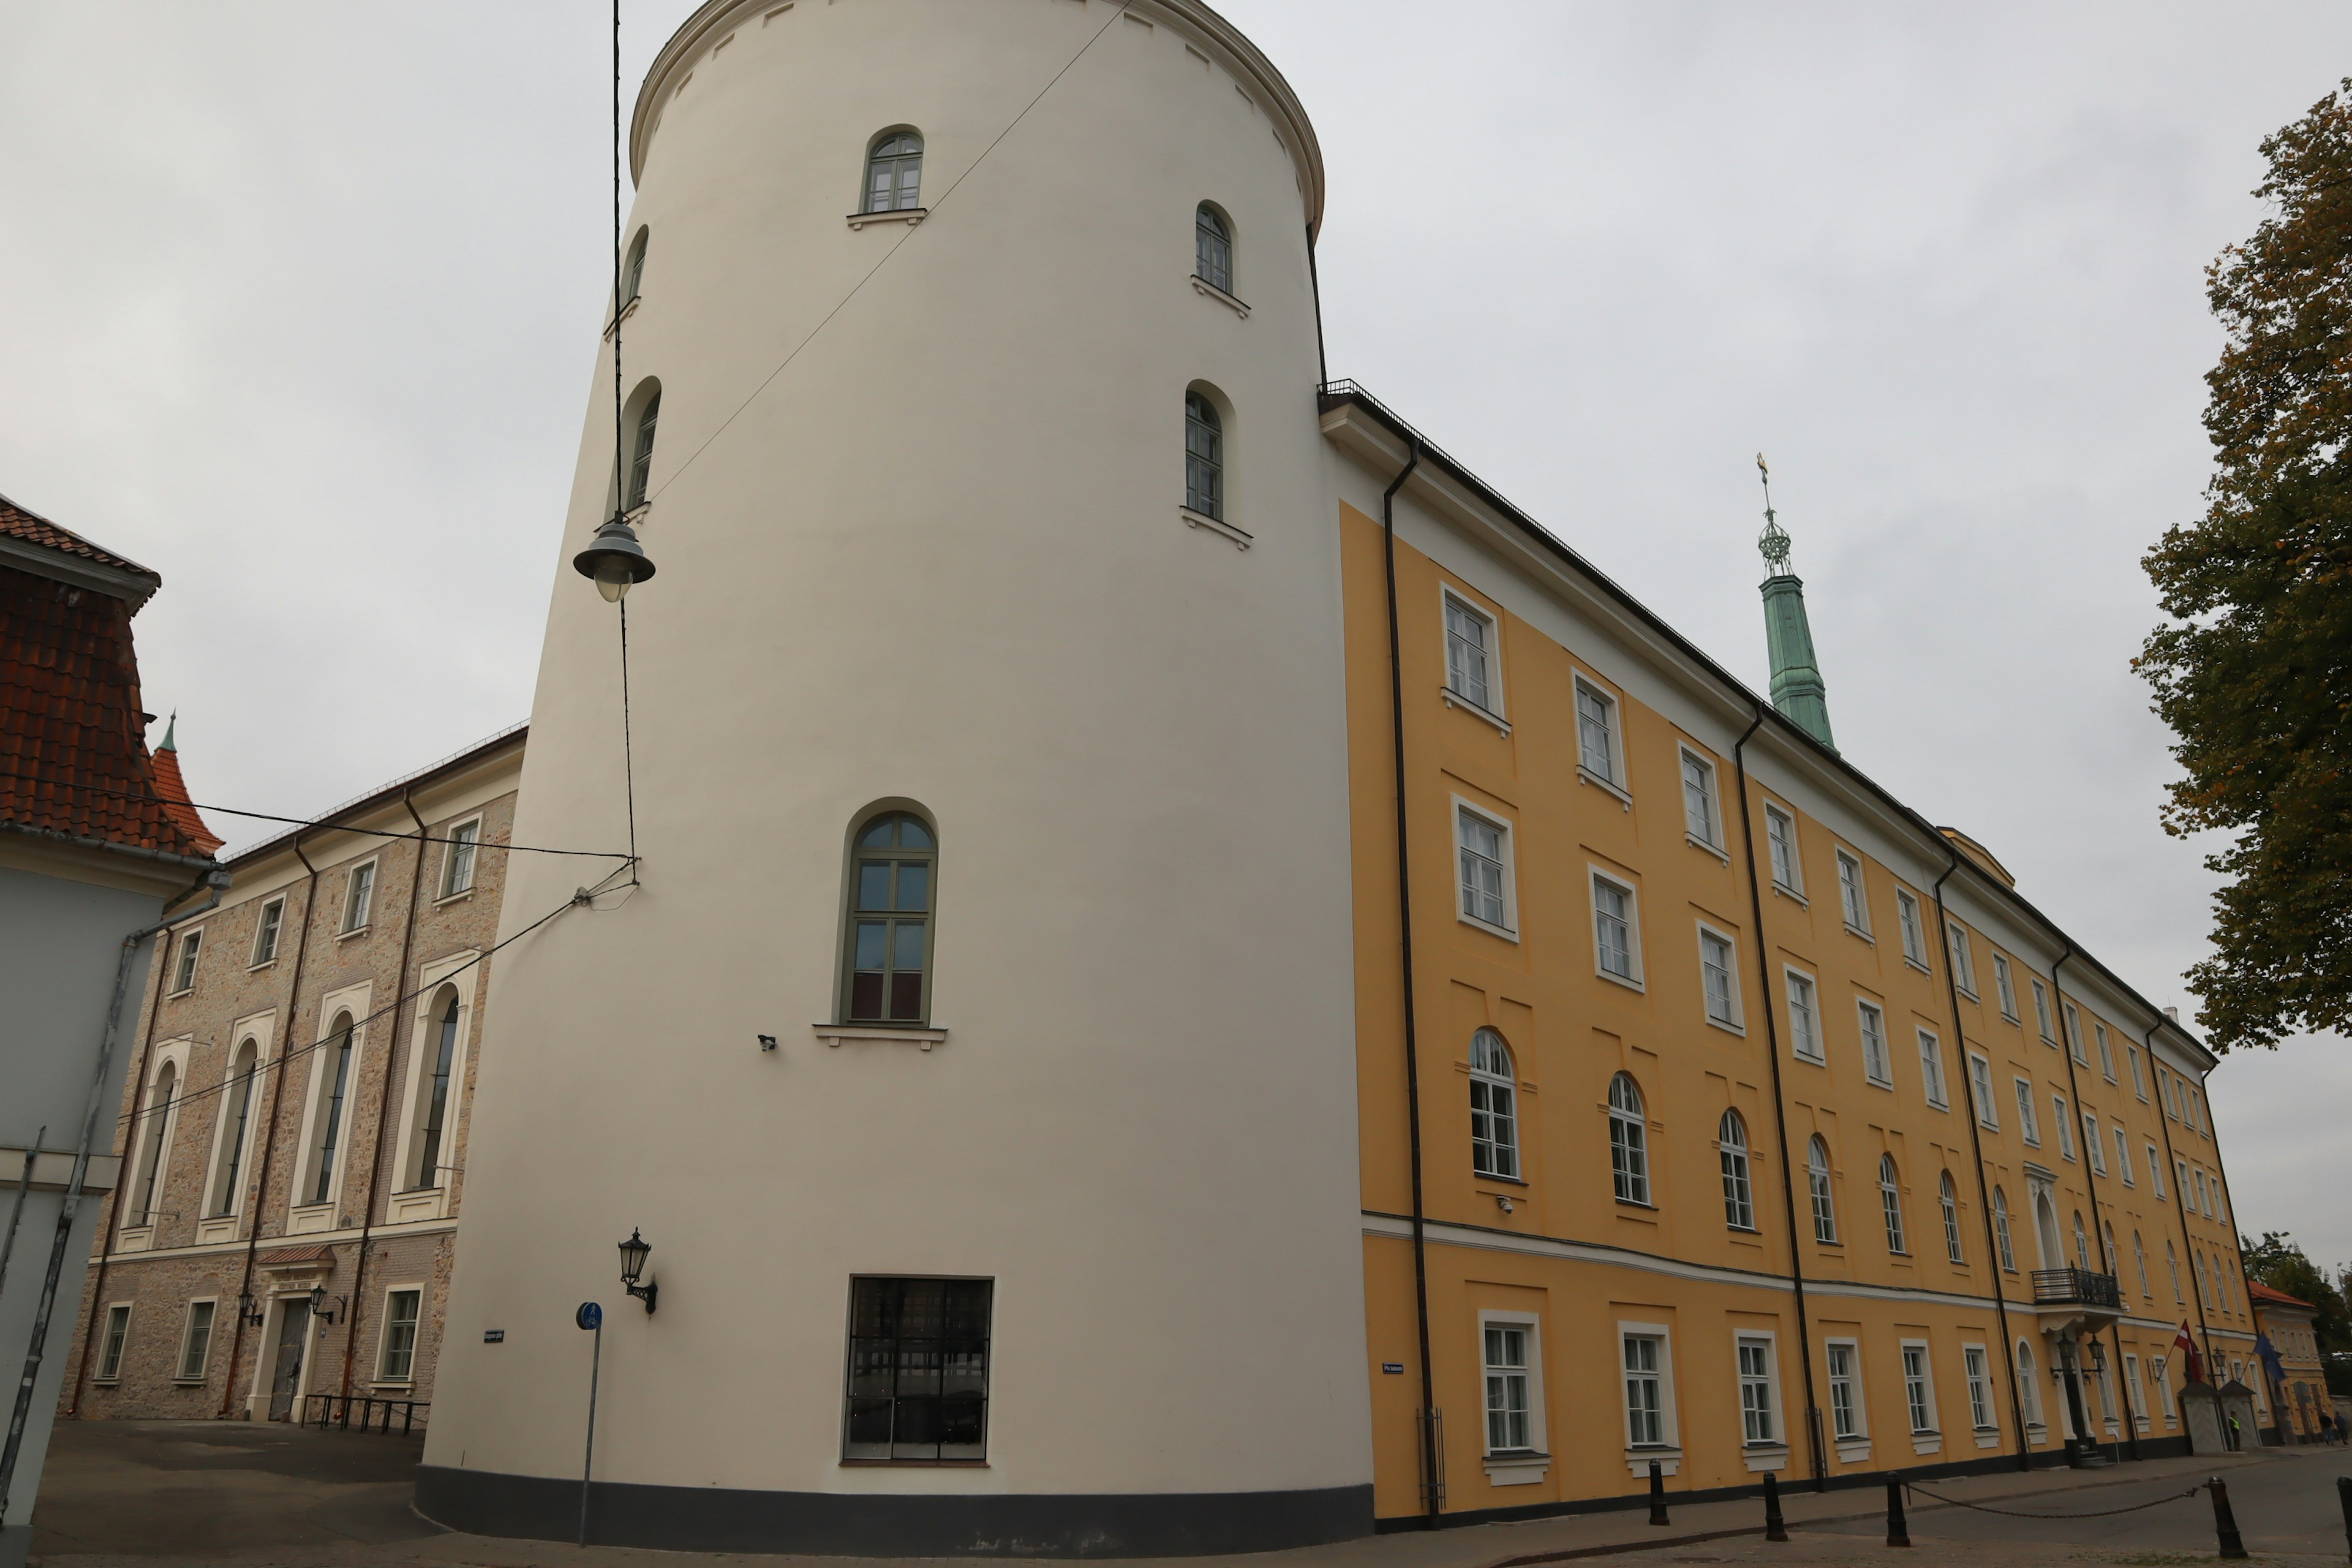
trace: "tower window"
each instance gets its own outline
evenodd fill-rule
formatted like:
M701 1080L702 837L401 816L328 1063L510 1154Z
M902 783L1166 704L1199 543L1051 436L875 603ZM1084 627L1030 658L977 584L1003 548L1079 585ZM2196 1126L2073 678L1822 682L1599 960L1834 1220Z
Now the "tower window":
M887 133L873 144L867 161L864 212L874 213L910 210L920 206L919 187L923 149L922 138L911 130Z
M651 457L654 447L661 398L657 388L644 402L637 419L632 448L625 489L625 510L633 511L646 503Z
M928 1018L928 976L936 864L936 839L929 826L913 814L900 811L879 815L862 827L856 837L847 899L850 941L844 992L844 1022L920 1024Z
M621 303L625 305L638 299L649 237L649 229L641 227L627 251L621 280Z
M1214 405L1200 392L1190 392L1185 397L1185 474L1187 508L1208 518L1223 521L1223 421Z
M1233 245L1230 226L1216 209L1204 202L1196 208L1196 275L1205 282L1225 293L1233 293Z

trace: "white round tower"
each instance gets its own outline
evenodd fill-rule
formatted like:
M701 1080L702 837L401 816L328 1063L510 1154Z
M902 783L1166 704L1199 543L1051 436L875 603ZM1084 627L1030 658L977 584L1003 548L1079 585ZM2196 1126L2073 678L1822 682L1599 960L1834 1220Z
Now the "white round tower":
M1196 0L712 0L669 41L644 84L631 139L643 267L624 320L628 448L615 465L609 342L593 384L562 554L567 563L621 500L660 572L627 597L639 885L567 910L494 958L459 1247L419 1502L458 1529L570 1539L577 1527L593 1338L572 1325L583 1299L604 1305L590 1531L597 1541L695 1549L1119 1554L1250 1550L1348 1537L1370 1529L1339 561L1314 395L1319 352L1308 247L1322 193L1314 134L1283 79L1242 35ZM527 845L617 849L626 843L616 612L567 566L553 593L515 833ZM518 853L505 895L508 934L565 904L592 863ZM639 1228L658 1310L622 1295L615 1245Z

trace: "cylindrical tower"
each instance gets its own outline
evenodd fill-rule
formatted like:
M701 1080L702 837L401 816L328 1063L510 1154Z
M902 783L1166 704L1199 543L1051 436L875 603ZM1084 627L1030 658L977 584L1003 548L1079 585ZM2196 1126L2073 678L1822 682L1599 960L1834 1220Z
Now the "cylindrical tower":
M1234 27L1194 0L712 0L664 48L637 100L625 449L615 462L609 342L593 390L562 557L643 495L639 530L660 574L626 599L641 883L565 911L498 955L421 1505L460 1529L570 1538L577 1521L592 1338L572 1326L583 1299L604 1303L591 1529L595 1539L683 1548L1107 1554L1262 1549L1369 1531L1370 1464L1360 1241L1339 570L1314 395L1319 359L1308 247L1322 184L1312 130L1281 76ZM515 833L527 845L608 849L627 841L615 609L567 568L553 593ZM586 862L518 853L505 895L509 934L566 903ZM639 1227L658 1311L621 1295L615 1245Z

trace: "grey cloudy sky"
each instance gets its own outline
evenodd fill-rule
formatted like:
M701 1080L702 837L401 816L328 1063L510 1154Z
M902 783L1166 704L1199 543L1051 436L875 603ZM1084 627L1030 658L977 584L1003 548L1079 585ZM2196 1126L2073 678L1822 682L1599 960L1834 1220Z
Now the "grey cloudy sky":
M2259 219L2257 142L2352 71L2352 10L2338 4L1790 5L1228 0L1224 7L1291 79L1319 129L1331 191L1320 254L1331 371L1364 383L1738 671L1762 682L1754 451L1770 455L1846 755L1926 813L1980 837L2041 905L2153 999L2195 1007L2178 977L2203 949L2210 875L2157 825L2168 741L2127 662L2157 611L2137 559L2166 524L2196 515L2208 467L2200 382L2221 342L2201 296L2204 263ZM150 707L182 710L183 763L198 798L291 814L318 811L525 716L609 273L609 33L594 5L57 4L0 0L0 492L162 571L167 585L137 623ZM2345 1162L2352 1051L2332 1039L2227 1062L2214 1090L2243 1227L2292 1229L2323 1261L2352 1260L2352 1213L2329 1174ZM690 3L625 0L627 90Z

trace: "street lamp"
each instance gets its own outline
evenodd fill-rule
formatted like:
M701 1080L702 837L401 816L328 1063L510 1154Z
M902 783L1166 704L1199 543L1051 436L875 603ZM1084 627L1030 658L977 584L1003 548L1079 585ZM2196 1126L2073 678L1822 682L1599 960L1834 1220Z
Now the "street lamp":
M339 1313L325 1310L327 1294L322 1284L315 1284L309 1295L309 1302L313 1321L324 1324L331 1324L338 1321ZM338 1302L347 1310L348 1297L338 1297Z
M593 542L572 559L575 570L594 582L600 594L608 602L619 602L634 584L650 579L656 568L639 542L625 514L617 513L601 525Z
M636 1227L633 1227L632 1237L618 1244L622 1266L621 1279L630 1296L641 1299L649 1316L656 1309L657 1281L638 1282L652 1246L644 1241Z

